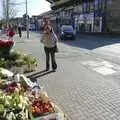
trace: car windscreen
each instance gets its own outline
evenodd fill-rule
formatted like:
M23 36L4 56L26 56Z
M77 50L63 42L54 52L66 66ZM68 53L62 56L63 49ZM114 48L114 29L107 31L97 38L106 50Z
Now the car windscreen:
M71 26L63 26L62 29L64 31L73 31L73 27Z

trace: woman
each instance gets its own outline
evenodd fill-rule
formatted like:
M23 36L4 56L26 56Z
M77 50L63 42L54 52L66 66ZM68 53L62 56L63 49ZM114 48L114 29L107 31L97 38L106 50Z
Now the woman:
M41 41L44 45L44 48L46 56L46 70L47 72L50 68L49 61L50 63L50 55L51 57L52 69L55 73L55 71L57 68L56 60L55 59L55 55L56 45L57 39L53 39L53 30L51 26L47 23L44 27L44 34L41 40Z
M8 33L9 39L12 40L13 40L13 36L15 35L15 30L13 26L12 28L12 24L9 28Z
M18 32L20 39L22 36L22 29L21 24L19 24L18 28Z

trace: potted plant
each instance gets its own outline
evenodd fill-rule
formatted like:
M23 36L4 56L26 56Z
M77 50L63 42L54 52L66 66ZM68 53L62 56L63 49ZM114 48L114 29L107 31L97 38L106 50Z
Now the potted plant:
M7 59L9 54L10 50L12 47L14 43L12 40L0 40L0 56L5 58L6 59Z
M37 64L37 60L29 55L25 55L23 58L24 61L27 66L27 67L26 71L29 72L34 71L36 68Z

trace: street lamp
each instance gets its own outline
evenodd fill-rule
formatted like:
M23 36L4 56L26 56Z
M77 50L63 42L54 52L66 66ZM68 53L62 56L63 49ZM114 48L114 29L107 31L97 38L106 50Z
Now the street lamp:
M26 1L26 24L27 36L28 40L29 38L29 27L28 14L28 4L27 0Z
M9 22L9 0L6 0L6 16L7 26Z

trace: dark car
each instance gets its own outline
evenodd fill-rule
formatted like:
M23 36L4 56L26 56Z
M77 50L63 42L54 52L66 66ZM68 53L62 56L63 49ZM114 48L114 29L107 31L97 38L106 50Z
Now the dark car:
M73 39L74 40L76 36L76 32L75 31L71 25L64 25L61 27L61 31L60 36L61 40L69 39Z

